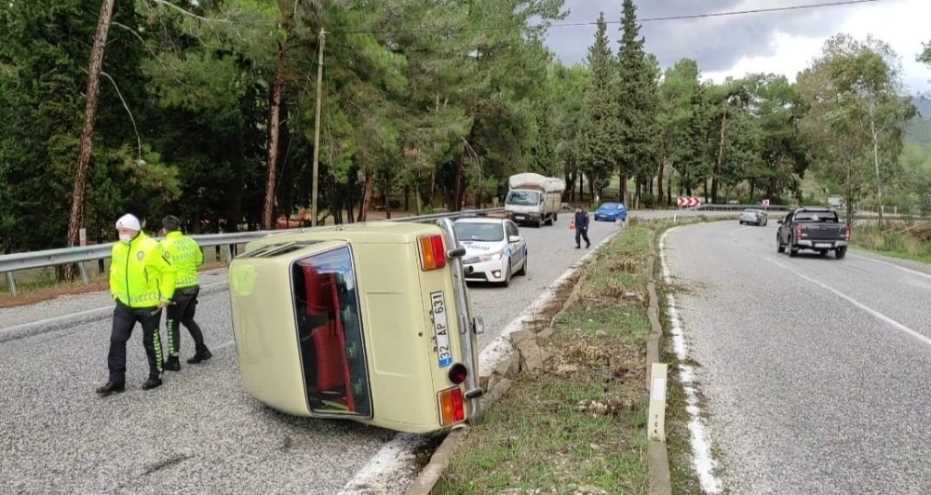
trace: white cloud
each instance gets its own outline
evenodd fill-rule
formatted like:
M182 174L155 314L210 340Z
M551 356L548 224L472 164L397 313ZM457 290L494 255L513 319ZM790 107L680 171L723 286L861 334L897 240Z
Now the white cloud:
M927 22L931 17L931 0L899 0L864 6L848 13L836 29L836 33L847 33L863 40L869 35L886 42L900 55L903 71L903 79L907 89L912 92L931 90L931 69L926 65L916 61L916 57L922 50L922 43L931 41L931 31L926 29ZM776 31L771 42L771 50L769 55L741 57L729 70L707 72L704 76L719 81L729 76L739 77L749 72L771 72L785 75L792 80L819 55L826 37L813 37Z

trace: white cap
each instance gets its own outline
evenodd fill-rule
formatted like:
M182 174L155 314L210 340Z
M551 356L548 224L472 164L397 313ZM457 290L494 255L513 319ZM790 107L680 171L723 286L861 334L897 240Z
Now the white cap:
M135 216L131 214L126 214L120 217L116 223L116 229L125 229L137 231L141 231L141 227L139 219Z

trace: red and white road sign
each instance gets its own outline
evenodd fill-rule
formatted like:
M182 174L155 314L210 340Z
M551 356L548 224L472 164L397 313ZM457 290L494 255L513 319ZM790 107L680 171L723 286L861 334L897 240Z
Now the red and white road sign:
M770 200L768 199L763 199L761 202L761 206L765 208L768 208L770 205Z
M701 206L701 199L697 197L684 197L678 197L677 204L679 208L693 208Z

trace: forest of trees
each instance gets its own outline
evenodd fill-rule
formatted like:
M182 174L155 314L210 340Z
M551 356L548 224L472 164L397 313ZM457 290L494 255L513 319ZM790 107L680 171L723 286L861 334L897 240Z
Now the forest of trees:
M151 228L166 213L178 214L191 232L210 232L273 227L276 218L310 208L315 151L319 158L319 220L338 223L365 220L372 209L424 212L487 205L504 196L508 175L528 170L567 179L566 201L582 203L618 197L633 207L669 205L681 194L703 195L708 202L805 201L804 178L814 177L823 192L926 210L931 209L931 180L916 171L931 169L931 152L904 146L905 124L916 112L903 93L894 52L879 41L832 37L820 58L793 83L781 75L753 74L719 83L703 80L698 62L684 58L663 71L646 48L632 0L624 0L608 17L621 18L618 43L609 42L604 14L584 64L565 67L544 44L547 27L569 15L562 0L125 0L6 0L0 8L0 252L59 247L76 241L69 227L84 226L93 242L113 239L112 221L127 210L147 219ZM319 149L315 150L318 59L323 48Z

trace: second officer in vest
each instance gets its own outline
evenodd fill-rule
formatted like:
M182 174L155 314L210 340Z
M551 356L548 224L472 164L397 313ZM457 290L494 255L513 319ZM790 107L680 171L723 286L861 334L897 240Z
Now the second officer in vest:
M181 232L179 218L169 215L164 218L162 223L166 239L162 241L164 254L176 271L176 288L172 301L167 310L168 357L164 364L165 370L180 371L179 357L180 349L180 325L183 324L188 330L195 344L195 355L186 361L190 364L199 363L213 357L204 341L203 333L194 319L199 291L198 267L203 263L204 257L200 247L196 241Z

